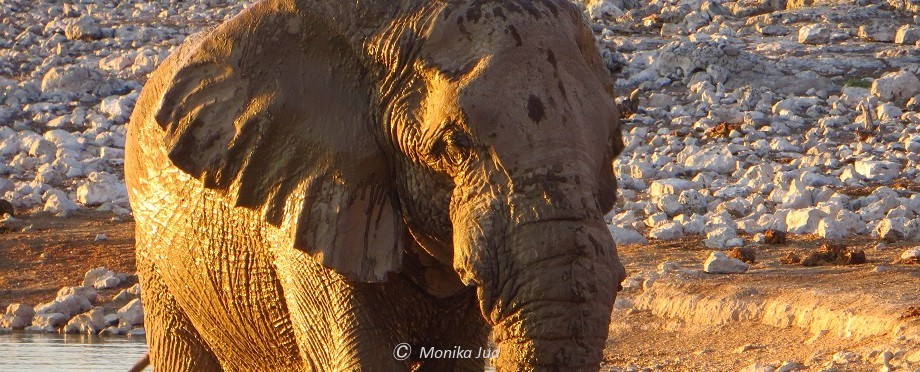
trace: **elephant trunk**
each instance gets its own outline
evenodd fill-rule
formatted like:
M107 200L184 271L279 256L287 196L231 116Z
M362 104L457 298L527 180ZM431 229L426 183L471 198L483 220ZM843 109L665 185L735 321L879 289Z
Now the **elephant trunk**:
M506 268L500 271L489 318L492 323L495 340L499 347L497 366L499 370L598 370L602 360L609 327L611 310L619 284L625 275L609 231L600 219L554 219L522 223L512 228L506 242L507 257L500 259Z

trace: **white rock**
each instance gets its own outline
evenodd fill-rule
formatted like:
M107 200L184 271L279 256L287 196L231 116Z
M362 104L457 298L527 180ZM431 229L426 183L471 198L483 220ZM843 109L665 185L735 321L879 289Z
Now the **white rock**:
M859 362L862 358L856 353L848 351L841 351L833 354L833 363L840 365L845 365Z
M109 326L102 330L98 335L104 336L126 335L129 330L131 330L127 327L119 327L116 325L112 325L114 326ZM117 323L117 318L115 322Z
M915 248L910 248L906 250L900 255L900 259L903 260L909 260L913 259L920 260L920 247L913 247Z
M63 330L64 333L73 334L89 334L93 335L97 334L105 327L104 312L103 308L97 307L86 313L78 315L69 321L65 326Z
M665 213L660 212L652 214L644 221L647 227L654 228L664 224L670 221L669 217Z
M657 239L666 240L671 240L680 238L684 236L683 228L680 224L673 222L668 222L652 229L649 233L649 237Z
M773 105L771 109L774 114L784 116L789 116L803 114L808 109L817 105L820 103L820 99L813 97L804 97L794 96L780 101Z
M14 330L21 330L25 328L30 325L31 318L25 319L27 318L20 317L10 314L4 314L0 316L0 328L8 328Z
M855 171L866 180L878 182L888 182L899 176L900 169L898 164L894 162L888 161L859 160L854 163Z
M104 316L104 325L107 326L117 326L120 321L120 316L117 314L108 314Z
M65 148L67 149L80 150L83 146L81 142L72 134L64 130L58 129L46 131L43 136L45 139L55 144L57 149Z
M658 198L657 205L659 209L670 217L672 217L682 213L684 208L683 204L679 202L678 196L673 194L666 194Z
M878 119L883 121L894 120L898 120L902 114L902 110L893 104L886 103L878 106L876 112Z
M91 16L85 15L78 18L66 20L66 25L64 30L67 38L73 40L93 40L103 38L103 33L96 20Z
M842 95L841 99L849 105L854 106L872 94L869 89L860 87L850 86L846 86L841 89Z
M132 97L128 96L111 96L102 100L99 111L114 119L120 118L125 119L129 118L134 103Z
M890 242L895 242L904 240L909 235L907 231L907 220L901 216L897 218L885 218L878 224L875 230L875 235L880 239Z
M45 199L45 203L43 207L44 211L57 214L60 213L65 213L77 210L80 208L76 203L69 199L65 193L59 190L54 189L48 191L43 195L43 199ZM56 191L58 192L51 192Z
M38 158L49 158L54 157L56 151L56 147L54 143L39 136L27 136L21 139L20 146L26 151L28 155Z
M64 326L67 322L68 317L63 314L59 313L51 313L49 314L35 314L35 317L32 318L32 326L40 328L38 331L43 331L46 329L50 328L53 333L57 328Z
M12 303L7 307L6 312L7 315L11 315L22 318L31 319L35 314L34 309L30 306L24 304L18 303Z
M618 7L617 7L613 1L607 0L588 0L585 5L585 9L590 17L597 20L604 19L614 19L625 15L623 11Z
M121 283L121 279L113 272L103 267L97 268L88 271L85 275L83 285L86 287L93 287L97 289L102 289L113 288L117 286Z
M109 277L101 278L93 283L93 287L97 289L107 289L114 288L121 284L121 279L116 276Z
M707 233L707 237L704 241L705 247L716 249L725 249L744 244L738 238L736 229L730 226L722 226L713 229Z
M633 301L629 299L620 297L615 300L614 305L614 309L629 309L633 307Z
M800 28L798 34L798 42L805 44L826 44L830 41L831 29L824 25L820 24L810 24Z
M714 121L720 123L739 124L744 121L744 114L736 109L715 108L710 110L708 117Z
M118 293L112 300L118 302L124 301L128 301L136 298L140 298L141 292L140 284L136 283L135 285L129 288L123 290ZM619 241L617 244L621 244Z
M56 298L60 298L69 295L75 295L84 298L91 303L96 303L98 299L98 292L94 288L88 287L77 287L67 286L62 288L56 293Z
M641 234L635 230L609 225L608 227L612 235L614 240L617 245L645 244L648 243L647 239Z
M920 92L920 80L912 73L905 71L899 71L884 74L878 79L874 81L871 87L871 93L883 101L889 102L893 102L899 105L903 105L912 97Z
M858 36L870 41L881 42L894 42L895 38L895 30L892 28L879 25L861 25L858 30Z
M826 217L826 213L817 208L803 208L805 209L792 210L787 214L785 219L787 232L794 234L809 234L814 233L818 230L818 225L822 218Z
M684 161L684 166L688 169L698 172L703 171L710 171L718 173L725 174L735 171L737 160L733 154L724 146L714 146L689 154Z
M688 217L685 215L677 216L674 221L681 224L683 229L684 233L688 235L697 235L701 234L705 232L706 222L706 218L700 215L694 214Z
M920 134L913 134L904 139L903 143L906 151L910 152L914 152L916 153L920 152Z
M121 325L135 326L133 325L143 324L144 318L142 304L140 299L134 299L118 310L118 314L121 320Z
M76 315L84 312L92 308L92 304L85 298L72 294L55 299L52 302L40 304L34 308L37 314L46 314L61 313L68 319Z
M696 190L692 189L687 189L680 192L678 200L683 206L686 211L702 215L708 211L708 204L705 197Z
M690 189L694 187L693 183L686 180L675 178L656 180L651 183L649 190L650 197L654 198L658 198L664 195L670 194L673 195L679 195L682 191Z
M737 259L726 256L723 252L713 251L703 264L704 271L708 273L721 274L742 273L748 271L749 265Z
M909 25L904 25L896 31L894 41L899 44L913 45L920 41L920 27L913 26Z
M90 172L87 177L88 181L76 189L77 201L88 206L94 206L115 201L126 198L127 192L125 182L114 175L104 172Z
M58 66L50 69L44 76L42 80L41 87L42 92L49 93L91 93L97 91L102 80L102 76L98 71L76 66Z
M831 240L837 240L842 239L847 236L846 232L835 219L829 217L825 217L820 220L817 227L816 234L823 238Z

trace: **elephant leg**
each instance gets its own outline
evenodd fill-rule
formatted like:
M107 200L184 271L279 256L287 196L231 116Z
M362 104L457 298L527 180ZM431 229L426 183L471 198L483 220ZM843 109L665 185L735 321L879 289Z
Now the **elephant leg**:
M155 371L220 371L221 367L217 359L204 342L190 321L170 293L167 287L158 276L154 270L142 270L140 277L144 308L145 324L150 354L150 362Z
M403 319L414 319L412 301L399 297L400 291L395 291L389 299L379 291L359 289L333 272L319 265L308 255L292 249L276 251L276 266L281 280L297 341L304 359L310 370L384 371L408 371L412 362L394 357L394 348L401 342L412 342L407 335L409 330ZM400 304L405 313L395 315L392 303ZM385 284L366 284L365 287L377 288Z

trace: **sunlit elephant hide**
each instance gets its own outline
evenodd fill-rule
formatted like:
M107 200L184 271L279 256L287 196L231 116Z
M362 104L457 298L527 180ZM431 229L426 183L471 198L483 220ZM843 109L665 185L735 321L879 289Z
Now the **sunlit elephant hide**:
M609 73L604 70L591 32L577 8L565 0L502 1L264 0L206 34L191 37L156 70L143 90L130 122L125 169L137 228L137 258L152 366L159 370L481 370L487 360L474 354L494 340L493 361L499 370L598 370L602 361L614 297L625 274L603 216L614 204L616 184L611 162L623 147ZM473 350L473 356L432 354L438 350Z

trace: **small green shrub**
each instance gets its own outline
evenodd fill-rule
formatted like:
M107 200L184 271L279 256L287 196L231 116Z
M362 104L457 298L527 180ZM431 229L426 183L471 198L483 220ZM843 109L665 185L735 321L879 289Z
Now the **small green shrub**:
M871 87L872 80L867 78L849 78L844 81L844 86L850 86L863 88L867 89Z

